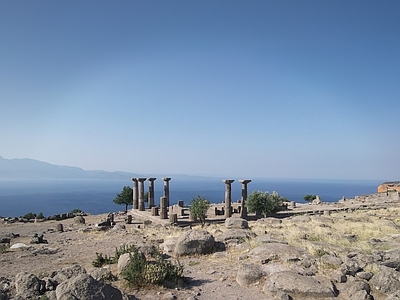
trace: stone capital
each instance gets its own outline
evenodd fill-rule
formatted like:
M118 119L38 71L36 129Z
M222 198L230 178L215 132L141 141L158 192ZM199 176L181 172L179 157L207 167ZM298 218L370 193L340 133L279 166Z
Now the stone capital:
M156 180L158 178L147 178L149 179L147 180L152 182Z
M239 182L241 182L243 184L247 184L251 182L251 180L239 180Z
M162 178L162 180L167 182L171 180L171 178Z
M147 180L147 178L136 178L139 182L143 182Z
M222 180L222 182L224 182L226 184L230 184L235 181L233 180Z
M131 178L132 181L137 182L139 180L136 178Z

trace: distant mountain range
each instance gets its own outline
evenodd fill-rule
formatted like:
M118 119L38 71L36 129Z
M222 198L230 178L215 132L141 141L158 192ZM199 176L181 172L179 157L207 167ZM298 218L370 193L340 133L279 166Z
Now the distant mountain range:
M99 170L84 170L78 167L62 166L56 165L36 160L26 158L20 159L6 159L0 156L0 179L75 179L124 179L134 177L138 177L137 174L125 172L110 172Z

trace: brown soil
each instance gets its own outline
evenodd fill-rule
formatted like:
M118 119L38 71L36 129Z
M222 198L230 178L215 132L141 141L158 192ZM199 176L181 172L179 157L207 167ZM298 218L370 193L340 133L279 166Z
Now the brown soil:
M92 227L106 217L106 215L97 215L93 216L85 216L86 225L78 225L73 223L73 219L58 221L49 221L34 223L24 223L0 224L0 237L12 233L21 236L12 239L11 244L24 243L30 248L22 250L9 250L0 254L0 276L12 279L17 273L25 271L35 274L39 277L43 277L64 267L78 264L84 267L89 272L95 268L90 264L96 257L96 252L114 256L115 248L127 243L139 240L148 241L182 234L182 229L167 226L157 227L151 225L144 228L143 224L132 224L126 225L126 231L121 230L112 232L96 231L85 232L85 228ZM161 287L143 288L139 290L129 290L121 280L111 283L129 294L141 299L169 299L172 293L178 299L248 299L254 297L260 297L260 287L254 286L249 288L240 286L236 283L235 278L238 266L236 256L231 256L229 252L220 252L215 254L203 256L180 259L180 263L184 265L184 276L189 280L185 286L170 289ZM49 244L29 244L31 239L35 233L44 234L44 238ZM39 249L58 250L53 254L40 254ZM57 232L57 223L63 223L64 232ZM116 265L111 265L112 274L117 274ZM123 218L116 219L116 223L123 223Z

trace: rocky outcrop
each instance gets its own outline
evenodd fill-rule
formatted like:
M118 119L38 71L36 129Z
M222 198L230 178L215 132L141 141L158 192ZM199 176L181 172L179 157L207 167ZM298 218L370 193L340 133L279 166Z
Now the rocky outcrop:
M53 277L46 277L39 279L36 275L25 272L18 273L15 277L15 281L13 282L3 277L0 278L0 300L15 299L39 299L62 300L70 300L74 299L87 300L105 300L109 299L122 300L127 300L130 298L118 289L110 285L105 283L101 280L97 280L90 275L80 265L75 266L64 268L57 272L53 272Z
M378 186L378 193L395 192L400 192L400 181L394 181L392 182L388 182L382 183L382 184Z

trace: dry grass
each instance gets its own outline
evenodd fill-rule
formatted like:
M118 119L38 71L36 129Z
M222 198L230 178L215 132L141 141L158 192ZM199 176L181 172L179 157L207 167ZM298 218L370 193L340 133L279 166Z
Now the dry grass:
M367 253L376 250L385 250L390 247L386 243L378 244L370 243L371 238L380 239L384 241L389 240L391 235L400 233L400 217L400 208L393 208L363 211L333 213L328 217L310 216L308 222L293 222L289 220L285 220L279 225L264 224L255 222L251 225L253 230L258 234L262 233L266 233L291 245L307 249L312 255L321 250L326 251L333 248L340 248L344 251L348 251L352 249L357 249Z

